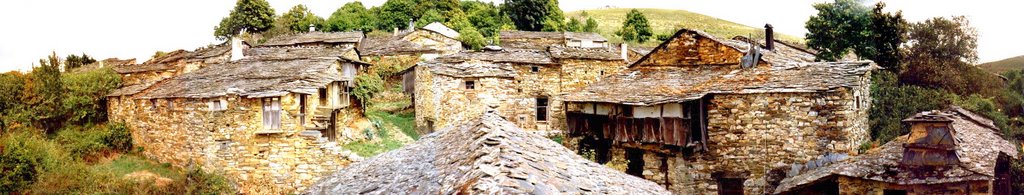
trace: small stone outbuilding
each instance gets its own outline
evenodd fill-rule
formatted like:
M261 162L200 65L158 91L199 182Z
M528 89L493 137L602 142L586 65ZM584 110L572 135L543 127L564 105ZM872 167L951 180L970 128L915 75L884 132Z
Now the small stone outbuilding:
M439 22L433 22L423 27L397 35L400 39L412 42L418 45L439 51L441 55L449 55L463 51L463 47L462 43L459 39L460 34L456 31Z
M843 161L827 164L813 162L803 165L794 165L789 171L789 177L781 181L774 193L781 194L1010 194L1010 185L1014 182L1009 175L1009 160L1019 158L1019 148L1002 137L998 128L990 120L958 107L954 107L944 111L925 111L903 121L910 125L910 132L864 154L852 157Z
M607 163L625 172L654 181L679 194L721 193L728 194L760 194L772 189L768 183L777 182L765 175L778 164L802 163L828 153L843 153L856 154L858 147L869 140L868 121L870 72L877 67L870 61L844 62L815 62L742 41L718 39L701 31L682 29L625 70L603 78L579 91L565 95L568 145L582 153L593 154L599 163Z
M599 34L595 33L581 32L547 32L525 31L499 31L500 46L504 48L526 49L543 50L551 46L558 46L582 48L610 48L608 40Z
M354 164L318 181L305 194L670 194L664 188L652 182L624 174L579 156L555 142L544 137L526 132L492 111L478 117L428 135L400 149L388 152Z

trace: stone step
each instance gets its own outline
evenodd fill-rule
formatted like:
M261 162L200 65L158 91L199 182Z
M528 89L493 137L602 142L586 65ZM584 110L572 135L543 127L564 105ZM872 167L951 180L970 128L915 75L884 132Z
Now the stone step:
M322 135L323 134L319 131L313 130L307 130L300 132L299 136L310 138L323 138Z
M306 129L304 130L311 131L319 131L317 132L328 129L325 127L316 126L312 127L306 126L308 127L303 127Z
M330 119L330 117L322 116L318 115L314 115L312 119L314 121L329 121Z

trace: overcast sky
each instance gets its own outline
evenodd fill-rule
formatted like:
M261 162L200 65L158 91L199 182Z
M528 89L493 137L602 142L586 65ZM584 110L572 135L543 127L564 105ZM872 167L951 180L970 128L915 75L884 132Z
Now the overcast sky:
M233 7L235 0L177 0L173 1L123 0L84 1L79 0L1 0L0 8L0 71L25 70L52 51L62 56L84 52L98 59L113 57L124 58L138 58L138 62L144 61L156 51L167 51L179 49L189 50L217 42L212 36L213 28ZM979 33L979 54L982 63L1024 54L1024 41L1019 34L1024 31L1024 25L1019 25L1017 20L1024 19L1024 1L1000 0L979 0L961 1L939 0L901 0L897 1L886 1L890 10L903 10L905 17L912 22L938 16L966 15ZM770 23L780 32L800 36L805 34L804 23L815 11L810 4L825 0L785 0L781 1L741 0L619 0L602 1L582 0L560 0L560 7L567 11L608 7L682 9L757 27ZM276 12L281 13L298 4L306 4L315 14L326 18L339 7L350 0L268 0ZM365 0L363 5L374 6L382 4L384 0ZM873 0L865 3L872 4L879 0Z

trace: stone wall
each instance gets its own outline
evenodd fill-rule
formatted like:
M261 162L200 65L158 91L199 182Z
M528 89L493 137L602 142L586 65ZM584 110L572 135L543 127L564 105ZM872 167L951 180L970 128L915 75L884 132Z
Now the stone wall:
M842 176L838 176L837 181L839 188L840 194L845 195L883 195L886 190L900 191L904 191L908 194L993 194L994 192L992 188L991 181L975 181L965 182L945 183L929 185L899 185L871 180Z
M806 162L827 152L855 155L859 146L870 140L867 122L869 98L866 86L852 89L842 88L829 92L801 93L722 94L712 95L706 99L708 140L707 144L708 150L686 154L678 150L653 149L645 145L615 143L610 151L611 157L609 164L613 167L624 167L628 162L623 148L643 147L644 151L644 178L663 185L671 191L681 194L715 194L718 189L716 174L741 175L745 178L744 189L748 194L760 194L768 187L764 175L774 167ZM566 145L575 148L578 140L574 139ZM856 100L862 101L857 105Z
M433 122L435 130L453 123L449 121L458 121L482 114L486 107L478 103L497 106L502 116L525 130L544 134L564 130L566 125L562 95L580 90L588 84L595 82L602 76L615 73L624 69L625 63L620 60L602 60L562 59L558 65L511 64L518 77L512 78L499 78L491 77L477 82L477 87L472 94L465 91L465 78L457 78L429 73L429 68L417 66L415 93L417 115L416 119L417 129L430 129L428 120ZM537 121L537 98L548 98L547 115L547 121Z
M694 32L683 32L677 37L664 44L665 48L661 48L669 51L655 52L650 53L646 59L638 64L642 65L660 66L665 65L673 66L684 65L738 65L741 58L744 54L736 49L723 44Z
M461 41L443 35L432 31L420 29L412 32L406 35L401 39L408 41L440 51L441 51L441 55L447 55L457 53L463 50Z
M242 193L259 194L293 193L303 189L319 178L335 171L359 157L317 134L304 133L303 123L309 124L312 117L305 117L305 121L299 121L298 94L288 94L280 98L282 108L280 129L265 129L262 122L262 100L258 98L245 98L232 95L221 98L199 99L182 98L166 99L133 99L129 97L111 97L108 106L111 121L125 121L132 133L134 145L143 148L143 156L181 168L200 166L206 170L221 173L234 182ZM317 95L308 95L307 112L317 111ZM210 110L209 102L222 100L227 103L224 110Z

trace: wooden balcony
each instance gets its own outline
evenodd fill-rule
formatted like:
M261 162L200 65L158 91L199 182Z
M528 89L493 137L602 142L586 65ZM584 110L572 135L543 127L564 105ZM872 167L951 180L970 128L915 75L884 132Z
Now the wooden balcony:
M694 136L695 132L699 132L700 125L695 122L697 120L675 117L645 118L638 118L600 115L577 112L567 112L568 133L572 136L593 136L618 142L647 143L653 143L683 147L690 143L690 136Z

